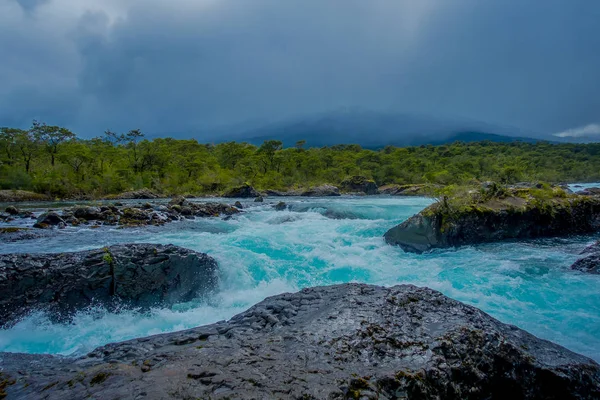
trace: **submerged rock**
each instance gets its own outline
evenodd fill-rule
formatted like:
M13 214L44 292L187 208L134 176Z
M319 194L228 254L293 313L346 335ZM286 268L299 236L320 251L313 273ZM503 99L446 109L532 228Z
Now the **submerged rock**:
M592 245L589 246L580 253L586 257L584 257L576 261L571 267L572 269L593 274L600 274L600 240Z
M35 230L29 228L15 227L2 227L0 230L0 242L16 242L20 241L38 239L44 237L50 236L51 234L49 231Z
M239 209L243 209L243 206L241 202L240 201L236 201L234 204L234 208L235 207Z
M378 194L378 188L374 180L368 178L364 176L353 176L341 182L341 189L346 192L360 192L364 193L368 195L373 195Z
M505 192L499 197L492 197L480 202L464 200L464 204L449 205L447 200L436 203L399 225L389 230L384 236L387 243L400 246L406 251L419 253L436 248L443 248L509 239L524 239L542 237L561 236L594 232L600 229L600 198L571 195L562 192L554 198L538 197L527 189L514 189Z
M4 211L10 215L14 216L19 214L19 211L16 207L12 206L8 206Z
M357 284L305 289L298 293L271 297L228 321L184 331L108 345L76 360L47 356L16 354L0 354L6 379L13 383L5 388L9 398L21 399L42 397L52 399L81 398L117 398L294 399L591 399L600 397L600 366L594 361L510 325L504 324L477 309L446 297L430 289L406 285L387 288Z
M283 211L287 209L287 204L284 202L278 202L277 204L273 205L273 208L277 211Z
M247 184L245 184L238 187L233 188L224 193L222 197L231 198L255 198L260 196L260 193L251 186Z
M321 214L325 217L331 219L339 220L350 219L359 219L359 216L354 213L350 211L344 210L337 210L329 208L328 208Z
M259 196L255 198L254 201L254 202L258 202L260 203L264 202L264 198L261 196Z
M301 192L301 196L316 197L340 196L339 190L337 187L330 185L322 185L320 186L314 187L302 193Z
M269 189L264 192L268 196L279 197L300 196L302 191L296 190L280 191Z
M63 315L94 304L112 305L117 299L127 305L146 307L156 305L171 305L178 302L190 300L215 288L217 280L217 263L205 254L171 245L139 244L127 244L80 252L51 254L0 254L0 326L32 310L38 309L47 310L60 319Z

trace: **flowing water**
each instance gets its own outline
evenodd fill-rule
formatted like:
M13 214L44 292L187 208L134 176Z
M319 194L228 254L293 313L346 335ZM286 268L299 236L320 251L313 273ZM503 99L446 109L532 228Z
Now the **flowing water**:
M406 283L431 287L451 297L482 309L503 322L510 323L600 361L600 276L588 275L569 269L581 250L598 238L594 236L487 244L451 250L439 250L423 255L405 253L399 248L386 245L382 238L384 232L432 203L430 199L374 196L319 199L285 198L291 209L281 212L273 211L272 204L247 202L245 212L228 220L219 218L177 222L165 226L130 229L102 228L98 229L68 228L46 238L12 243L0 243L0 252L55 252L84 250L118 243L135 242L170 243L207 253L219 261L221 278L219 292L209 303L197 301L179 305L172 309L156 309L143 313L129 310L111 314L99 308L81 311L70 324L51 323L42 313L32 314L9 329L0 330L0 351L78 355L104 344L142 336L185 329L229 318L268 296L312 286L351 282L362 282L388 286Z

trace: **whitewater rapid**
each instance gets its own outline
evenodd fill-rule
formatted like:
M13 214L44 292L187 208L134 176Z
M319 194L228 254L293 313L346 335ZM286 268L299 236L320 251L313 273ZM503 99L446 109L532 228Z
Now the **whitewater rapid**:
M0 351L80 355L107 343L189 328L229 318L271 295L299 290L304 287L349 282L361 282L387 286L405 283L431 287L451 297L482 309L503 322L510 323L600 361L600 276L588 275L568 269L583 248L599 238L595 236L489 244L450 250L439 250L423 255L405 253L399 248L386 245L381 237L385 231L431 204L431 199L371 196L318 199L285 198L291 209L278 213L271 205L280 199L269 198L267 203L244 202L246 212L228 220L219 218L177 222L165 226L128 229L101 228L97 229L67 228L47 238L11 243L0 243L0 253L74 251L130 242L170 243L208 253L220 263L220 288L218 294L206 304L199 301L179 305L172 309L155 309L145 313L129 310L111 314L101 309L91 309L78 313L71 324L53 324L41 313L32 314L9 329L0 330Z

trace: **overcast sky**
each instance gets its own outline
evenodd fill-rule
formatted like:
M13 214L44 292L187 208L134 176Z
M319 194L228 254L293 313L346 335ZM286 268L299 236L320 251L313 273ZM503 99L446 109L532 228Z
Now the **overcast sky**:
M600 133L600 1L591 0L128 0L0 0L0 125L28 127L33 118L69 127L84 136L96 136L108 128L119 130L141 128L149 133L193 131L209 126L278 119L354 106L377 110L474 119L540 133L571 135Z

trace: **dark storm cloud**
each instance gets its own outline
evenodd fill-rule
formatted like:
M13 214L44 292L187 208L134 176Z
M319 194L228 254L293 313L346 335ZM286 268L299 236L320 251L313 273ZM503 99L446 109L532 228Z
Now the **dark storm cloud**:
M271 120L350 106L438 116L463 117L545 133L561 132L600 121L600 88L600 2L552 0L522 2L509 0L465 1L371 1L177 0L173 1L131 0L98 2L80 0L20 1L6 0L7 4L0 5L0 52L9 56L0 66L0 124L26 125L33 117L67 125L86 135L98 134L106 128L121 129L140 127L150 132L193 131L206 127L257 119Z

